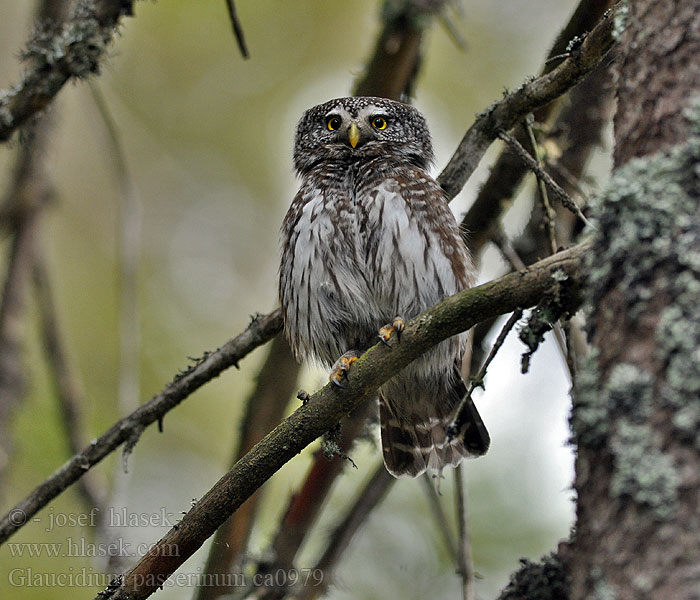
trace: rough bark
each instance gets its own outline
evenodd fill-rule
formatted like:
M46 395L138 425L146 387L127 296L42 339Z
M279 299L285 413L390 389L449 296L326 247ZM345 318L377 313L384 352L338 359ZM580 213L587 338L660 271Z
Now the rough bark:
M589 263L590 335L596 351L579 378L571 421L578 448L575 486L578 496L576 536L569 554L573 600L596 598L689 600L700 598L700 436L700 310L697 299L700 292L700 117L700 13L696 0L639 0L629 4L628 26L621 38L615 160L617 169L607 190L594 206L599 225Z

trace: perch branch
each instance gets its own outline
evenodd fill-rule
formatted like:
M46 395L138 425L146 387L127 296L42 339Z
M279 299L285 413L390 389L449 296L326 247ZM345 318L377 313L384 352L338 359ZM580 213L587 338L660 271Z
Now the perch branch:
M375 393L377 388L403 367L442 340L468 329L481 320L534 304L556 285L562 285L562 279L577 281L580 276L582 257L589 247L587 242L538 262L524 271L512 273L492 282L467 290L448 298L408 323L398 346L389 348L379 343L364 353L350 371L346 389L340 390L330 384L310 396L307 402L279 424L210 489L185 515L182 520L145 554L131 570L117 577L98 598L102 600L140 600L151 595L182 565L247 498L287 462Z
M239 427L238 445L232 458L231 467L239 460L282 419L298 377L300 366L293 357L288 343L282 335L277 335L271 343L268 355L258 374L256 387L247 400L245 416ZM245 552L250 534L253 528L259 502L261 489L245 502L241 508L235 513L218 529L211 545L203 573L205 576L231 573L238 558ZM226 578L212 577L216 584L200 586L195 595L196 600L211 600L232 592L231 586L226 584Z
M281 310L277 309L270 314L255 317L246 330L214 352L206 354L197 363L178 375L166 388L132 413L116 423L102 435L65 463L52 475L31 492L26 498L7 513L0 521L0 544L6 540L42 508L96 464L125 442L133 445L144 428L157 421L161 422L165 414L176 406L197 389L240 360L256 348L265 343L282 330Z
M290 500L286 510L278 526L277 532L270 549L274 558L271 564L261 566L259 573L264 577L265 574L293 568L293 562L298 552L318 518L329 494L333 484L348 462L342 458L352 449L356 439L365 428L372 405L366 402L344 419L337 444L336 455L329 457L324 456L324 451L320 450L309 468L300 489ZM285 586L271 585L262 587L256 597L262 600L277 600L285 594Z

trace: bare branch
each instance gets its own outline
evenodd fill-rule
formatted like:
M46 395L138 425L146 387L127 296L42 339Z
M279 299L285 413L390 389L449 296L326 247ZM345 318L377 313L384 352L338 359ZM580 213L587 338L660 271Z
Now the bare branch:
M525 83L518 89L498 101L478 116L461 141L457 150L438 178L439 182L451 198L459 192L473 172L484 153L501 130L508 130L532 111L550 102L570 89L603 60L605 56L615 43L612 35L615 12L620 8L615 8L608 12L570 57L550 72Z
M424 2L413 0L406 0L402 2L385 2L384 7L384 25L364 75L358 82L353 95L364 96L377 96L402 100L409 99L420 63L420 51L424 31L430 22L429 17L439 14L447 0L434 0L430 2Z
M447 548L456 565L458 562L458 547L451 528L444 510L432 476L426 473L421 478L431 509L431 511L442 534Z
M71 16L56 34L33 38L24 56L32 61L32 65L20 82L8 90L0 91L0 141L7 141L14 131L46 107L70 79L86 77L99 71L99 66L112 39L121 16L133 14L133 0L78 0Z
M236 11L234 0L226 0L229 17L240 52L244 59L248 59L250 57L243 31L242 25Z
M501 214L508 206L526 172L524 165L509 150L503 150L491 170L488 179L481 188L476 199L462 220L462 227L469 232L467 243L473 255L477 257L481 249L489 240ZM584 36L596 23L613 3L609 0L581 0L570 20L558 37L549 55L550 57L564 53L570 40L575 37ZM537 122L544 122L553 114L556 103L550 103L534 111ZM554 67L554 63L550 63L542 70L542 74L546 74ZM579 114L587 112L582 109Z
M306 403L278 425L210 489L189 511L177 525L152 547L133 569L115 579L112 585L100 594L101 600L138 600L148 597L162 585L246 499L279 469L315 439L330 429L340 420L374 395L378 387L398 371L437 343L471 327L478 321L522 307L533 305L564 278L572 283L579 279L582 256L589 246L584 243L539 262L522 272L512 273L492 282L464 291L445 300L408 323L398 346L389 348L380 343L371 348L354 364L345 389L341 390L330 384L312 395Z
M257 347L265 343L282 330L282 312L278 309L267 315L255 317L246 330L214 352L205 354L197 363L178 375L165 389L128 416L122 419L63 465L51 476L36 488L0 520L0 544L6 540L42 508L96 464L122 444L135 441L144 428L155 422L161 422L165 414L202 386L239 361Z

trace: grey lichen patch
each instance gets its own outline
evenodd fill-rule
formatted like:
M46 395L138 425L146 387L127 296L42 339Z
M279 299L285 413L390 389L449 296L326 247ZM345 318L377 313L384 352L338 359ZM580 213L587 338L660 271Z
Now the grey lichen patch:
M605 580L600 568L596 566L591 568L591 577L593 581L593 584L591 592L590 600L617 600L618 596L614 589Z
M58 30L51 24L36 29L21 56L23 60L32 62L37 71L41 71L45 68L52 69L58 66L63 73L79 78L83 78L98 71L99 62L111 38L111 29L103 28L94 16L91 3L81 2L76 9L74 18L67 22L63 28Z
M593 214L597 215L593 249L587 258L588 276L588 304L599 307L590 320L590 331L601 346L605 344L609 327L619 327L619 332L634 332L644 324L655 323L653 366L628 364L605 365L607 372L603 381L596 356L579 372L571 423L576 443L590 447L605 446L613 461L611 494L632 499L658 519L668 518L675 509L681 479L670 454L665 453L657 430L649 425L653 416L669 414L667 421L675 430L674 437L700 448L700 265L700 102L694 101L687 112L688 136L685 141L656 154L632 160L615 172L607 190L592 203ZM623 300L625 314L606 313L605 298L614 291L614 298Z
M614 17L612 35L615 41L619 42L623 33L627 26L629 15L629 7L628 2L624 0L621 5L616 12L615 10Z
M621 363L615 367L608 378L604 392L608 397L608 403L617 411L623 412L628 420L644 419L651 414L653 389L653 379L650 374L633 364Z
M573 434L573 441L578 445L583 445L587 447L596 447L603 443L609 434L609 413L610 407L606 397L600 393L600 375L598 369L598 351L593 349L577 375L575 389L573 395L573 405L570 420L570 424Z
M614 496L628 495L638 504L651 508L651 513L661 521L670 517L676 509L680 479L668 455L662 453L653 443L653 432L650 426L631 424L623 419L611 443L615 464L610 490Z
M612 435L610 427L616 415L622 414L627 423L642 422L651 414L653 397L652 376L634 364L620 363L613 370L601 390L601 379L597 367L598 353L591 354L587 362L578 375L571 419L571 426L577 443L589 446L595 446L602 443Z

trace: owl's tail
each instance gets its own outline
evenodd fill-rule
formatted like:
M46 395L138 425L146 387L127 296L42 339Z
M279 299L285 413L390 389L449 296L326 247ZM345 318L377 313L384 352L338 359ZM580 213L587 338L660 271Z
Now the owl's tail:
M490 438L485 426L474 404L469 399L468 412L470 417L466 425L455 438L448 442L446 431L451 421L457 404L466 391L460 377L444 397L442 393L423 391L416 395L416 388L404 390L409 397L404 396L400 402L396 401L396 389L381 390L379 396L379 410L383 456L387 470L395 477L416 477L426 471L440 473L445 466L456 466L464 457L476 457L485 454L490 444Z

